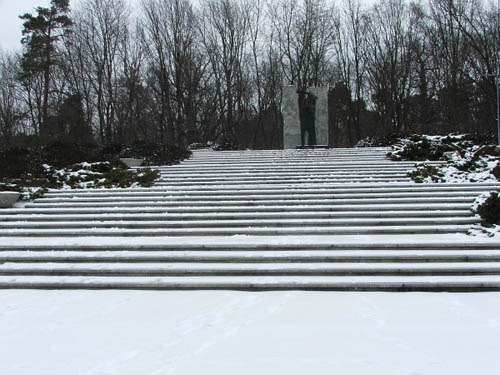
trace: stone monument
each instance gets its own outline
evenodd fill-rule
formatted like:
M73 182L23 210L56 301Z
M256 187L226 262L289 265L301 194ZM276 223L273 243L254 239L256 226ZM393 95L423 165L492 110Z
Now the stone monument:
M285 86L283 89L282 112L284 121L283 134L283 149L293 149L301 145L301 124L299 106L299 95L297 92L297 86ZM306 90L316 96L315 109L315 125L316 145L324 147L328 146L328 89L325 87L311 87ZM306 146L308 137L306 135Z

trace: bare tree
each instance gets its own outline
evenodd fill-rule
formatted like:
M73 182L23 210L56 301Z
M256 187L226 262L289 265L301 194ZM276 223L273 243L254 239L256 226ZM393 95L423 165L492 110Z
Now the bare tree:
M282 127L282 123L279 110L281 106L282 86L282 76L280 66L281 62L277 54L274 50L272 28L263 8L264 1L257 0L251 3L250 12L250 24L249 22L252 63L248 65L252 72L251 80L254 85L254 90L255 99L251 102L255 104L253 110L255 117L253 123L253 138L250 145L254 148L273 148L280 147L282 139L281 135Z
M468 98L471 94L470 67L467 66L470 53L470 48L464 36L456 19L466 12L465 4L448 0L430 0L430 15L427 32L433 57L433 67L434 79L439 88L439 99L442 115L442 119L449 127L457 130L463 128L470 120L470 110Z
M371 12L368 29L370 37L366 56L367 76L371 91L373 104L376 110L381 117L386 131L395 131L404 132L408 131L409 98L413 91L412 74L414 62L412 51L415 40L415 22L403 0L383 0L374 6Z
M360 0L345 0L341 14L341 18L336 24L335 40L336 64L348 96L345 101L345 105L348 113L347 124L349 144L352 144L361 137L360 124L361 120L360 116L365 102L364 92L365 88L365 78L367 71L368 62L365 55L367 47L368 30L368 25L366 11L362 9Z
M144 18L142 22L144 29L144 41L146 45L149 63L150 84L155 100L154 112L157 118L158 127L161 139L173 142L192 142L197 138L198 105L202 78L204 74L205 64L197 37L198 27L198 21L195 13L188 0L148 0L143 2Z
M92 103L95 108L94 112L97 118L97 129L101 141L107 143L112 142L114 130L116 123L116 97L120 76L123 71L123 67L121 58L129 30L129 10L123 0L85 0L74 12L75 33L79 36L72 42L77 44L76 48L80 54L79 58L85 65L79 75L85 83L86 91L90 90L92 97Z
M19 70L19 57L13 54L10 54L0 51L0 143L4 144L8 144L9 142L16 133L20 129L24 115L23 105L21 98L21 86L17 79Z
M277 46L282 57L283 71L287 80L288 84L296 84L300 87L319 86L328 82L328 64L334 41L335 22L336 18L334 8L323 0L282 0L269 2L269 11L273 26Z
M498 24L499 11L492 2L487 3L477 0L463 0L457 5L452 3L450 11L464 38L464 42L468 45L466 67L470 68L469 77L475 88L474 100L470 103L471 109L475 116L475 122L483 124L492 129L495 122L496 112L496 93L495 80L490 77L495 73L499 65L500 32Z
M231 141L236 142L235 128L237 124L241 122L245 114L244 97L248 92L248 82L245 76L248 72L246 55L248 50L250 25L250 8L248 2L241 0L236 1L224 0L205 0L202 4L202 16L199 30L205 50L209 59L211 77L216 94L217 112L219 120L222 125L219 134Z

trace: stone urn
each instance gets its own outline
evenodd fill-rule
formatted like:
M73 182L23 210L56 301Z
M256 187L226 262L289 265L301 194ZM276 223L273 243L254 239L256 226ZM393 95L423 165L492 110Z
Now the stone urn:
M9 191L0 191L0 208L9 208L13 206L15 202L19 199L20 195L20 193L19 192Z
M130 168L134 167L138 167L142 165L144 161L144 159L132 158L120 158L120 160Z

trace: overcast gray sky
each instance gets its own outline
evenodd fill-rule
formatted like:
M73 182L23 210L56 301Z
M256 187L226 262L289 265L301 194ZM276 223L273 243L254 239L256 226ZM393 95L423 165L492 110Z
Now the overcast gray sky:
M20 41L22 36L21 32L22 28L22 20L19 19L18 16L25 13L35 13L34 10L37 6L49 7L50 0L0 0L0 48L7 50L20 49L21 46ZM129 0L129 4L138 4L141 0ZM76 0L72 1L70 0L70 4L76 3Z
M11 50L15 48L20 48L20 44L22 25L22 21L17 17L20 15L26 13L33 13L34 8L38 6L47 6L50 4L50 0L0 0L0 46L5 50Z

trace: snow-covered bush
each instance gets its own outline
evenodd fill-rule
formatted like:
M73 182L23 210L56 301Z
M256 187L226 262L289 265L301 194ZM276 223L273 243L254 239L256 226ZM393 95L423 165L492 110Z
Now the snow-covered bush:
M369 136L361 140L356 143L355 147L386 147L391 146L397 142L399 138L396 133L392 133L381 136Z
M235 143L229 140L222 140L214 144L210 147L214 150L217 151L225 151L240 150L243 148L242 147Z
M356 143L355 147L375 147L379 146L379 145L376 139L372 137L367 137L365 138L360 140Z
M408 172L408 176L412 178L415 182L419 183L428 182L442 182L444 178L444 175L440 168L431 165L421 164L417 165L416 169L412 171Z
M445 152L455 151L455 148L449 142L444 142L443 137L439 136L414 135L408 138L402 138L392 146L392 150L388 153L392 160L404 160L421 161L430 160L434 161L443 159Z
M476 211L479 214L486 224L491 225L500 225L500 195L496 192L492 192L483 203L479 204Z
M207 148L211 148L211 144L212 145L210 142L206 143L194 142L196 143L192 143L188 146L188 150L197 150Z
M445 153L451 152L455 152L465 159L467 153L474 152L492 143L490 134L451 134L443 136L415 135L399 139L392 145L392 149L387 155L393 160L399 160L422 161L428 160L432 161L441 160L447 160ZM485 153L492 152L495 147L486 147Z
M424 164L418 165L414 171L409 172L409 176L416 182L470 182L497 181L500 177L499 157L500 153L497 146L482 143L490 137L466 134L453 135L439 136L416 135L401 139L393 145L392 150L389 154L392 160L431 161L436 161L440 160L444 162L442 166L431 166Z
M119 187L123 188L135 185L144 186L151 186L154 181L159 177L159 171L148 169L142 169L138 171L130 170L122 163L118 161L113 162L80 163L67 168L60 169L58 170L50 166L46 165L47 175L55 177L55 181L54 185L61 188L89 188L112 187Z
M141 186L146 187L151 186L160 175L157 170L143 169L136 171L130 170L120 161L116 160L111 162L80 163L64 168L59 168L46 164L43 165L43 174L36 176L30 174L26 174L21 177L13 178L5 178L0 181L0 190L12 190L21 192L21 200L29 200L37 198L41 196L50 188L61 188L65 189L78 188L101 188Z
M102 148L100 151L101 159L108 160L119 157L122 158L137 158L144 159L144 165L166 165L175 164L191 156L191 151L183 147L175 145L165 145L157 143L145 142L136 142L131 144L111 144Z
M58 141L43 143L39 139L22 144L0 150L0 190L12 190L21 192L24 200L34 199L42 195L50 188L88 188L111 187L150 186L159 176L159 172L147 169L137 171L131 170L117 158L124 156L140 157L145 159L146 165L160 165L176 163L190 156L191 152L183 147L151 143L139 142L130 145L114 144L102 147L95 144L80 144Z

